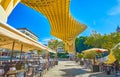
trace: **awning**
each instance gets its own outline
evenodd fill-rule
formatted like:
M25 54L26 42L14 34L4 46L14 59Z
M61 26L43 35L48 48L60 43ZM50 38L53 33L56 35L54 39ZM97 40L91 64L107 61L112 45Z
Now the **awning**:
M107 49L99 48L90 48L92 49L88 49L83 51L82 52L86 58L92 59L95 58L100 57L98 58L103 57L102 55L102 53L105 52L109 51Z
M0 48L3 48L12 49L12 45L14 41L15 43L14 51L15 50L20 50L21 46L22 44L23 46L23 51L36 50L47 50L47 51L55 53L55 52L50 49L47 47L36 41L24 34L14 28L7 24L0 21Z
M86 50L82 51L83 53L87 53L100 52L107 52L108 50L107 49L99 48L93 48Z

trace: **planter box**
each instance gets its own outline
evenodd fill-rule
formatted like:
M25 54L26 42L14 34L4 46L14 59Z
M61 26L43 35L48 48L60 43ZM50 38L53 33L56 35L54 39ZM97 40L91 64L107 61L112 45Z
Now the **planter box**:
M84 65L84 62L82 61L80 61L80 65Z
M100 71L99 66L100 65L93 65L93 67L92 71L95 72L99 72Z
M55 61L55 65L58 65L58 61Z

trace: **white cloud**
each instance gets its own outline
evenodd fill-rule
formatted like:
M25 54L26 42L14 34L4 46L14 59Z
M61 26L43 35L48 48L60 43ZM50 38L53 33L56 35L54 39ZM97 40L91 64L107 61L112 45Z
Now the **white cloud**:
M119 15L120 13L120 0L117 0L118 4L112 8L109 12L109 15Z

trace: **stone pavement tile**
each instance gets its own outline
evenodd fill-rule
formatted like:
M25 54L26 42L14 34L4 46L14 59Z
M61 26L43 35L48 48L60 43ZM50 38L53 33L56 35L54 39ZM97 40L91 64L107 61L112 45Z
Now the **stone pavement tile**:
M81 75L75 76L78 77L115 77L115 75L107 75L104 73L98 72L96 73L88 73Z
M80 68L81 67L74 62L68 61L61 61L60 60L59 65L55 66L56 67L51 69L43 76L46 77L75 77L76 75L84 73L86 70L85 71L81 71Z
M44 76L45 77L116 77L112 75L107 75L103 73L99 72L95 73L90 73L90 70L84 68L79 65L73 61L60 61L58 66L57 64L54 68L53 68L48 71L47 72Z

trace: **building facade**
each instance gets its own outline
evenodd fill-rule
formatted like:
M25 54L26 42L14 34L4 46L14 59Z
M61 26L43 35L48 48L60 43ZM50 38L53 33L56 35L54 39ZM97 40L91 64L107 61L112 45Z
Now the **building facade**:
M30 37L31 38L37 41L38 41L39 37L31 31L29 29L25 28L18 28L16 29Z
M64 53L64 51L63 47L59 46L57 48L57 52L62 53Z
M48 46L52 49L54 50L55 48L58 53L61 52L59 53L64 53L64 44L62 43L63 42L55 39L52 39L48 41Z

